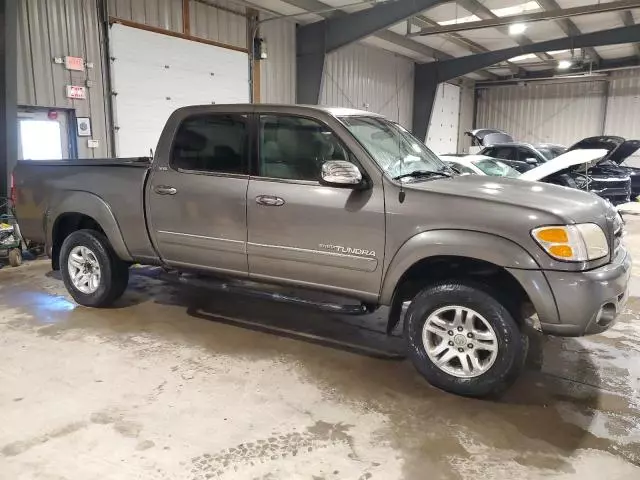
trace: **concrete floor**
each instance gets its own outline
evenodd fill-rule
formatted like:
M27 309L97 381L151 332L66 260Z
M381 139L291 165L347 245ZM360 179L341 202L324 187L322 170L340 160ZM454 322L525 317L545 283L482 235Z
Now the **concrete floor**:
M499 401L469 400L446 394L428 386L407 361L398 358L403 342L383 336L384 311L368 317L342 318L293 307L228 295L198 294L161 284L148 269L136 270L130 289L117 308L96 311L71 304L58 275L50 274L47 261L35 261L16 269L0 269L0 480L209 479L432 479L572 478L606 480L640 478L640 281L634 278L630 303L620 322L606 334L582 339L552 339L534 343L528 369L518 383ZM640 260L640 217L631 220L627 242Z

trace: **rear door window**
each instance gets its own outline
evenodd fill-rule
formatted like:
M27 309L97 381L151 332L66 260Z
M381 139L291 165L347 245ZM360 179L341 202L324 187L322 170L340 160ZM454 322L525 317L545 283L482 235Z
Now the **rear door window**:
M248 142L249 120L247 115L241 114L205 114L190 117L184 120L177 131L172 148L170 163L172 168L185 171L236 174L248 174Z

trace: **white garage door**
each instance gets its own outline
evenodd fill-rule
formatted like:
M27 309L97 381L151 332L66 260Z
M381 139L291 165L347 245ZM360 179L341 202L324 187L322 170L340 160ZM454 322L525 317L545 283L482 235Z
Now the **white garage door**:
M114 100L117 155L122 157L139 156L148 156L151 149L155 150L160 134L169 115L179 107L198 104L249 103L248 57L246 53L115 24L111 27L112 69L113 90L117 93Z
M447 83L441 83L438 87L426 139L426 145L437 154L457 153L460 105L460 87Z

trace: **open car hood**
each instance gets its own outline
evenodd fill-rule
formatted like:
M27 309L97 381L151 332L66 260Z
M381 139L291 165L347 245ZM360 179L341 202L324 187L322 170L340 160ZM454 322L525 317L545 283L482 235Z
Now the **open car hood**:
M602 158L608 154L608 150L604 149L591 149L577 150L571 150L553 159L548 161L537 167L523 173L519 178L523 180L539 181L565 170L569 170L575 167L590 163Z
M570 147L567 151L578 150L598 150L603 149L608 152L597 163L609 161L620 164L630 156L634 154L640 147L640 140L625 140L624 138L616 136L597 136L595 137L589 137L582 140Z
M483 128L485 129L477 129L465 132L465 134L471 137L478 144L486 147L498 143L513 143L513 137L503 131L495 129Z

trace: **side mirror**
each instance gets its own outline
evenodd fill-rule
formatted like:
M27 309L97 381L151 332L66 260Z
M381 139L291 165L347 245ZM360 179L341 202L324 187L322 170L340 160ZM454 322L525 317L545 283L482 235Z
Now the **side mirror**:
M363 178L361 173L357 166L350 162L338 160L332 160L324 163L321 170L321 183L326 185L338 187L353 188L360 186L362 184Z
M537 159L532 157L527 157L525 160L526 163L530 165L537 165L538 163Z

